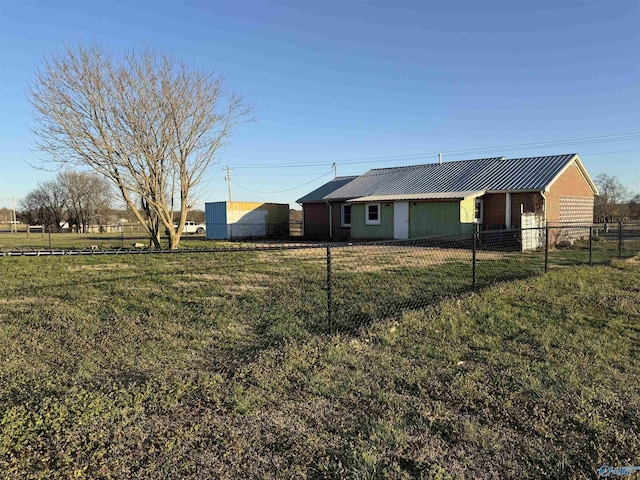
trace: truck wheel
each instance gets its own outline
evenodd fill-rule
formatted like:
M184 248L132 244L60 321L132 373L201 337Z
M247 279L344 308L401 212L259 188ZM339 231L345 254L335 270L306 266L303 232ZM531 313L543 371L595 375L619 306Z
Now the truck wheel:
M204 229L202 227L198 227L200 228L197 228L196 233L200 235L204 233Z

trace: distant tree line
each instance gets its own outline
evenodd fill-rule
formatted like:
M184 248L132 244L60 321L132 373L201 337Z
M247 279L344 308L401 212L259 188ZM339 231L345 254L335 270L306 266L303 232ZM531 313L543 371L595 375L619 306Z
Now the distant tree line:
M3 208L0 208L0 223L5 224L7 224L12 221L13 217L13 211L10 209L5 207L1 207Z
M614 222L628 220L640 220L640 194L635 194L627 189L615 176L604 174L600 174L595 179L595 183L599 191L599 195L595 197L594 214L594 218L596 222Z
M111 184L103 177L92 172L67 170L58 173L53 180L40 183L19 202L20 211L19 216L23 222L33 225L43 225L54 228L61 228L66 222L70 226L75 225L78 231L86 232L89 226L93 224L101 225L105 224L107 216L111 214L112 204L114 197Z

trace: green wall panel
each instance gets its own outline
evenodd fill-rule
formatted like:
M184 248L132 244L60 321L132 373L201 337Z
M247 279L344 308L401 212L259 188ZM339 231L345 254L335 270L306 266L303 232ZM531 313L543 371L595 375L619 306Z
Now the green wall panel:
M463 228L460 219L462 214L460 202L456 201L454 202L420 202L410 203L409 226L409 234L410 238L426 238L430 237L454 235L467 232L467 227Z
M424 238L472 233L476 230L473 221L474 198L463 201L435 202L409 202L409 238ZM354 239L393 239L394 210L392 201L388 203L382 202L380 206L381 210L381 225L366 225L365 218L365 204L352 204L351 236Z
M355 239L393 239L393 202L385 203L380 203L381 217L381 225L366 225L365 218L366 209L364 204L352 204L351 231L351 237Z

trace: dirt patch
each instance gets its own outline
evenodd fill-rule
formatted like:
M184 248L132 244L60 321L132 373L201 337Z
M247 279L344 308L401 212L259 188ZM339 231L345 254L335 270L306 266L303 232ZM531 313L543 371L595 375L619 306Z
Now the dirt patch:
M12 297L10 298L0 298L0 305L5 305L26 304L33 304L39 301L35 298L27 297Z
M265 291L269 289L269 287L265 285L242 284L240 285L229 285L225 286L225 292L235 295L241 294L250 291Z
M67 267L67 271L93 271L122 270L131 268L131 264L121 263L110 263L108 264L85 265L75 266L71 266Z
M278 277L274 275L270 275L259 273L248 273L240 272L236 275L208 273L198 274L187 274L182 277L184 277L193 279L197 281L205 281L216 282L217 284L232 285L249 280L258 283L272 283L277 280Z

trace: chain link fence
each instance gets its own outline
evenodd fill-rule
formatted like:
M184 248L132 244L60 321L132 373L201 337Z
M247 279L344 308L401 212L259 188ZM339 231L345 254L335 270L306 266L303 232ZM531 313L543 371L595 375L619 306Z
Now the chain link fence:
M183 277L185 284L206 284L209 294L202 308L248 319L254 329L266 338L276 338L302 332L351 332L381 319L397 317L406 311L423 308L443 297L456 296L500 282L542 274L550 269L582 265L597 265L636 255L640 250L640 224L594 225L578 225L572 224L533 229L484 231L466 235L428 239L366 243L304 244L264 244L234 243L222 248L197 244L177 250L105 249L86 248L73 250L40 249L26 250L9 249L0 252L2 256L48 256L150 253L174 255L200 253L197 258L168 260L163 263L164 272L176 281Z
M63 228L18 224L11 228L7 225L0 225L0 251L21 251L30 252L46 250L120 250L149 248L149 237L141 224L92 225L86 232L80 232L77 227ZM281 223L246 223L240 224L208 224L212 231L207 236L204 224L196 230L185 228L181 236L181 248L186 249L212 249L211 239L228 240L266 239L271 240L299 240L302 236L302 226L301 222ZM169 248L168 232L161 228L160 243L165 248Z

